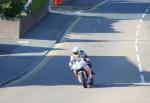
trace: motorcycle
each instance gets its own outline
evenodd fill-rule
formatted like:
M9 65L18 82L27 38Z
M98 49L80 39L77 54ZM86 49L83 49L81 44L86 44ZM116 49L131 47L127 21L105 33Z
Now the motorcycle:
M82 84L84 88L88 88L92 86L94 82L93 76L91 74L91 70L86 61L85 62L82 58L80 59L75 61L73 64L72 68L80 84L81 83Z

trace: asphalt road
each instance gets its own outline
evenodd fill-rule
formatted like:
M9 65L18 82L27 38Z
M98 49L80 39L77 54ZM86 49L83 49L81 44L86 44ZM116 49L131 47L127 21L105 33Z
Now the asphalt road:
M64 43L59 43L55 45L56 50L55 50L47 55L48 58L46 62L39 70L28 75L22 78L15 84L9 86L5 88L0 89L0 102L3 103L150 103L150 62L149 55L150 51L150 0L107 0L102 5L98 5L89 10L83 11L79 13L77 19L71 26L67 31L68 34L64 40ZM90 57L93 64L93 68L96 74L95 77L95 84L93 88L85 89L80 85L68 67L69 58L73 46L78 46L87 52ZM74 13L71 15L77 15Z

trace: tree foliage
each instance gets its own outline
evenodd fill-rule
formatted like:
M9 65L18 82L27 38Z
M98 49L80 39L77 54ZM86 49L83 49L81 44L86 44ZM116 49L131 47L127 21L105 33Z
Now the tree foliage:
M21 12L25 3L26 3L26 0L0 0L0 11L2 15L3 13L3 16L10 17L15 17L19 16L19 15Z

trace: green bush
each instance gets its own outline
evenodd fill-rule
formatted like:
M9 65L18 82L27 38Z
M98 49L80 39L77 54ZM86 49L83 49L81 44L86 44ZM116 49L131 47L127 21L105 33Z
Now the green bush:
M31 12L36 12L37 11L47 4L49 0L32 0Z
M0 3L0 9L1 15L5 16L6 17L13 17L11 18L18 17L19 16L22 10L24 5L26 2L26 0L1 0Z

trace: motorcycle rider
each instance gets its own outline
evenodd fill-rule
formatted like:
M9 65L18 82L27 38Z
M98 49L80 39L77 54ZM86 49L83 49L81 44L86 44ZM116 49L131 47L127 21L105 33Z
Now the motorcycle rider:
M69 65L72 70L72 66L74 62L75 61L80 58L81 58L85 59L83 60L86 61L89 66L91 70L91 73L94 77L95 74L92 69L92 65L89 58L85 52L85 51L82 50L78 47L73 47L72 53L74 54L70 56L70 60ZM76 73L75 74L76 76Z

